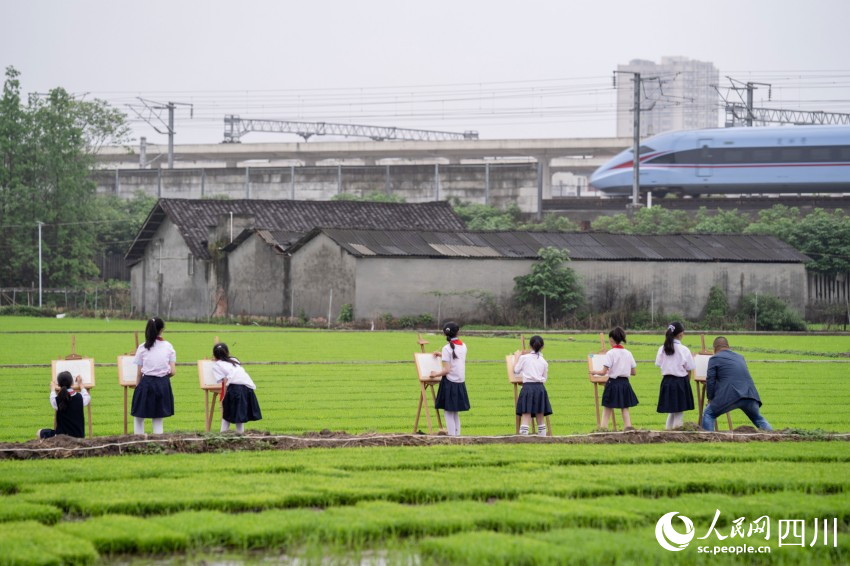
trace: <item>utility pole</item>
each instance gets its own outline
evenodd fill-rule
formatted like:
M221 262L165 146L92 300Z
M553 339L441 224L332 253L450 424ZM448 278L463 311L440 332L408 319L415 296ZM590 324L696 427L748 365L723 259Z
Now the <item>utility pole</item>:
M177 102L172 102L162 103L144 99L138 98L143 107L139 107L132 105L127 105L137 116L149 124L158 133L168 135L168 168L173 170L174 140L175 131L174 128L174 112L177 105L188 106L190 110L190 119L193 118L193 105L189 103ZM161 114L163 110L168 110L167 122L162 119Z
M640 97L641 77L641 73L634 73L633 79L634 85L633 118L633 171L632 200L631 204L633 208L637 208L640 204L639 199L639 179L640 171L639 166L640 160L639 156L640 134Z
M39 307L42 307L43 302L42 301L42 227L44 223L40 221L37 221L38 229L38 256L39 278Z

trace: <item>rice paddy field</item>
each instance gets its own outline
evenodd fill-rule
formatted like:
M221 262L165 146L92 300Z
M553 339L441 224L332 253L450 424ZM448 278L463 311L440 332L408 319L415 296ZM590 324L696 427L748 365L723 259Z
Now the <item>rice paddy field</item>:
M794 431L779 442L759 434L754 442L707 442L706 433L682 432L682 439L698 436L701 441L654 444L558 444L539 439L511 443L252 451L232 450L226 435L197 435L214 448L203 454L172 453L154 441L133 455L86 457L67 451L53 459L0 459L0 564L296 563L399 564L622 564L655 563L845 564L850 562L850 420L847 413L850 339L846 336L731 335L730 342L747 360L764 404L761 410L776 430ZM204 396L198 385L196 361L210 356L215 336L229 344L257 384L264 420L246 427L280 436L325 430L392 435L412 432L419 387L411 355L419 349L415 332L337 332L168 323L165 336L177 349L179 369L172 380L177 415L165 421L165 433L195 433L203 430ZM77 353L96 360L96 386L92 391L93 434L118 443L123 429L123 391L117 382L116 356L135 350L134 332L143 330L143 322L0 317L0 374L5 392L0 419L0 451L50 448L52 441L32 442L36 429L53 423L48 397L50 360L70 354L73 335ZM463 436L508 436L514 434L513 391L506 379L504 356L519 347L519 335L495 336L491 333L461 336L470 348L466 379L473 410L461 416ZM598 334L545 334L554 435L586 435L596 428L592 385L587 382L586 354L600 350ZM641 430L662 430L665 416L654 412L660 376L653 363L661 336L634 334L627 344L639 363L633 384L641 405L632 410L632 421ZM695 537L683 551L665 550L655 537L660 518L673 511L691 520ZM760 517L770 517L770 536L751 528ZM430 351L442 347L444 338L422 332ZM699 350L699 336L685 334L685 345ZM734 425L750 424L741 412L735 412ZM678 533L687 531L678 517L672 523Z

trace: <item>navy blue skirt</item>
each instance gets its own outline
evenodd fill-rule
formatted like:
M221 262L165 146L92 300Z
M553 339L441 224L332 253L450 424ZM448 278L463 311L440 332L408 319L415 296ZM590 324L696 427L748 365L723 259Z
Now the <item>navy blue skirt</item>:
M689 376L680 377L671 375L664 375L661 383L658 403L657 408L657 413L673 413L694 410L694 399Z
M456 383L448 380L446 376L443 376L436 396L435 408L453 412L468 411L470 407L467 391L464 383Z
M605 384L601 403L603 407L610 408L629 408L638 405L639 401L631 385L629 378L624 377L620 377L615 379L609 379Z
M262 419L260 408L254 390L244 385L238 384L227 386L226 393L222 402L222 418L231 423L245 423L251 421L257 421Z
M534 415L541 414L547 416L553 413L546 389L543 383L533 382L523 384L517 401L516 410L516 415L530 414Z
M133 394L131 412L131 416L142 418L163 418L172 416L174 412L174 399L172 391L170 378L164 377L147 376L143 375Z

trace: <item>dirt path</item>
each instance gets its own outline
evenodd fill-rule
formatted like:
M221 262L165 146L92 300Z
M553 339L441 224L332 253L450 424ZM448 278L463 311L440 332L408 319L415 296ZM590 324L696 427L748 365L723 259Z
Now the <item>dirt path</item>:
M779 431L772 433L762 433L749 426L741 426L731 433L707 433L694 430L670 431L634 431L626 433L595 433L544 438L533 436L473 436L451 437L442 435L369 433L354 435L343 432L324 431L296 436L254 432L243 436L232 434L196 434L180 433L159 435L98 437L91 439L80 439L64 436L43 440L33 440L23 443L0 443L0 459L49 459L134 454L212 453L221 451L294 450L312 448L376 447L453 445L516 444L641 444L676 443L757 442L809 441L813 440L850 441L850 434L833 433L813 434L801 434L797 431Z

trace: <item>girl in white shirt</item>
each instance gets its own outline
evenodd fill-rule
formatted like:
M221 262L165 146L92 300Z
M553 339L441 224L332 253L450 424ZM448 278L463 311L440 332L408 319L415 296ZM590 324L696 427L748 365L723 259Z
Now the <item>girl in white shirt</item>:
M170 379L175 374L176 354L173 346L162 338L165 325L162 319L155 317L147 321L145 332L145 342L138 347L133 363L138 366L137 379L138 383L134 390L131 413L134 418L134 434L140 435L144 434L144 419L151 418L153 434L163 434L163 419L174 415L174 399Z
M662 378L657 409L657 413L668 413L666 424L666 430L682 427L684 411L694 410L694 401L693 394L690 384L690 371L695 368L695 362L690 351L681 342L684 332L684 328L681 322L676 321L669 325L666 332L664 345L658 351L655 363L661 370Z
M465 384L465 362L467 354L467 346L458 338L459 326L453 322L447 322L444 326L444 332L448 344L439 352L435 352L434 356L441 356L442 362L442 371L431 371L431 377L442 377L436 398L435 409L443 409L447 428L448 436L459 436L461 431L459 412L470 410L470 405Z
M222 409L221 432L229 430L231 422L235 424L236 432L240 434L244 433L244 423L251 421L257 421L262 419L261 411L255 394L256 386L239 361L230 355L227 345L223 343L217 343L213 349L213 355L216 361L213 366L213 372L217 382L225 384L226 389L221 398Z
M636 376L636 362L631 352L622 346L626 341L626 334L623 328L617 326L609 332L609 342L612 348L606 352L602 371L591 371L591 375L608 376L608 380L605 384L602 400L603 412L601 423L601 428L606 429L615 408L620 408L623 421L624 431L634 430L630 418L629 408L638 405L639 402L630 383L630 376Z
M544 346L544 340L539 336L535 335L530 340L531 351L523 352L515 366L514 373L521 376L524 381L517 401L516 414L521 416L520 435L528 435L531 418L535 414L539 436L547 436L548 430L543 418L553 413L546 389L544 385L548 377L548 364L540 353Z

